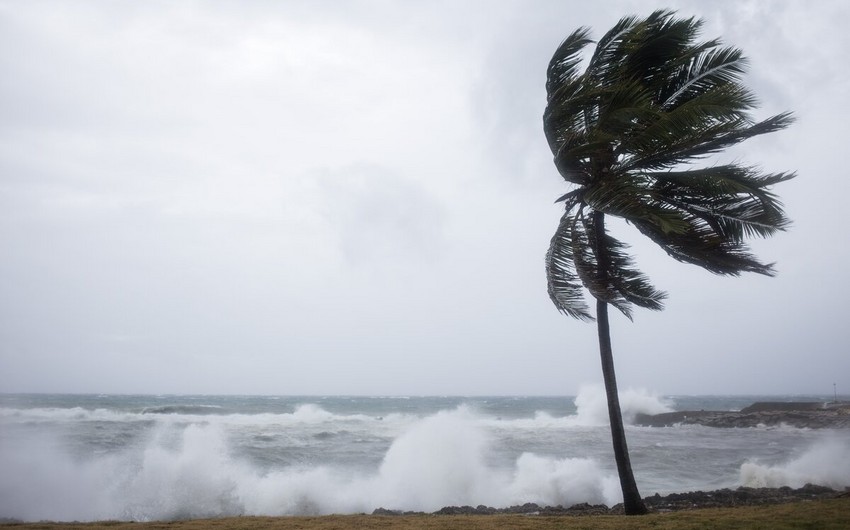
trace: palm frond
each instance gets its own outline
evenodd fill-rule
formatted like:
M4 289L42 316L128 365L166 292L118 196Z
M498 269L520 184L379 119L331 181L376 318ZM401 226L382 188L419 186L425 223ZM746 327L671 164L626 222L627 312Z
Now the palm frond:
M670 256L678 261L699 266L713 273L721 275L739 276L743 272L751 272L769 276L776 275L772 264L764 264L749 252L749 247L741 241L736 241L722 236L704 224L695 223L689 231L683 234L665 234L651 224L640 222L633 222L639 231L655 242Z
M790 224L777 197L768 189L772 185L794 177L793 173L762 174L755 168L731 165L696 170L675 172L665 172L654 174L657 199L700 218L720 235L740 242L749 237L768 237L787 228Z
M564 202L567 211L572 209L573 205L577 204L580 200L580 196L585 190L581 188L578 188L567 193L555 200L555 203Z
M676 158L684 162L697 158L701 158L721 151L742 142L747 139L781 130L793 123L794 119L791 113L786 112L751 125L739 124L732 124L734 126L718 127L705 135L708 139L702 142L694 142L692 146L687 146L675 153Z
M627 318L632 319L631 304L654 310L663 310L663 301L667 295L653 286L645 275L635 268L633 260L626 252L629 246L611 236L603 227L600 231L596 224L603 216L591 216L583 219L589 245L593 250L597 265L595 272L597 278L596 289L601 295L595 297L609 303L622 312ZM604 263L605 267L600 270L600 263Z
M580 295L582 285L595 299L613 305L631 318L631 306L661 309L664 296L635 267L625 245L604 231L604 217L609 214L626 220L678 261L695 264L717 274L736 275L746 272L773 275L773 265L759 262L744 241L752 237L768 237L788 227L790 222L771 186L795 177L794 173L764 173L756 168L734 164L695 169L693 163L753 137L784 129L794 121L791 113L782 113L756 122L749 113L758 105L755 96L742 82L748 62L739 48L723 47L719 39L697 41L703 22L693 18L677 18L672 10L657 10L646 18L624 17L598 41L583 73L579 71L582 50L591 42L588 30L581 28L569 36L556 51L547 71L547 106L543 117L545 134L560 175L578 187L558 198L566 208L547 255L547 274L550 296L558 309L577 318L589 319L587 307Z
M575 261L573 253L573 232L574 218L568 210L562 217L558 227L550 242L550 246L545 258L546 266L547 287L550 298L559 311L576 319L587 321L593 320L588 306L584 299L582 284L575 269Z
M659 110L655 116L634 128L633 133L624 139L618 147L618 153L624 156L621 164L622 170L647 170L669 168L706 156L724 147L716 141L734 134L742 134L753 126L746 111L754 102L750 92L737 85L727 85L695 97L670 110L664 111Z
M592 42L589 29L583 27L577 29L560 44L550 61L547 71L547 78L546 87L549 100L555 97L563 96L562 91L576 78L581 60L580 54L584 47Z
M588 187L583 194L583 199L586 204L595 210L606 214L622 218L630 222L640 221L654 225L663 233L682 232L688 229L690 225L682 216L678 210L670 207L654 199L653 195L654 191L650 187L651 181L636 174L613 175L598 186Z
M607 281L600 273L600 269L595 248L591 239L593 235L588 219L584 216L584 212L582 208L573 218L570 227L572 235L571 241L572 245L573 260L577 274L583 285L595 299L611 302L614 298Z
M635 15L623 18L608 31L598 42L595 50L591 57L585 74L598 80L604 85L606 81L615 82L617 77L613 74L619 68L624 57L628 42L632 38L639 20Z
M658 10L642 21L635 25L635 30L632 37L628 42L620 73L623 78L640 79L650 91L655 92L665 84L675 70L681 57L691 49L702 25L701 21L695 18L677 19L674 12L669 10Z
M664 109L674 108L717 87L738 82L746 70L747 62L740 49L730 47L717 49L713 47L692 58L689 64L681 70L680 74L676 79L678 85L673 93L667 96L662 100L661 105Z

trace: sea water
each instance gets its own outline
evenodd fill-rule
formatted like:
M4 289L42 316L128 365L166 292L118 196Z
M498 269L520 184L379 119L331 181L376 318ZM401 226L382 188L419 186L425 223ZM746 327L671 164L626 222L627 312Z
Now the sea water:
M79 521L112 519L140 521L242 515L368 513L379 507L397 510L430 511L453 505L505 507L528 502L568 506L579 502L617 504L621 499L609 435L604 391L591 385L574 397L330 397L252 396L0 395L0 519ZM850 434L845 430L808 430L784 426L729 429L688 426L653 428L628 425L627 433L634 472L642 495L743 486L798 487L810 482L838 488L850 487ZM737 410L757 400L830 400L825 396L656 396L642 391L625 391L620 398L627 423L638 413L658 413L676 410Z

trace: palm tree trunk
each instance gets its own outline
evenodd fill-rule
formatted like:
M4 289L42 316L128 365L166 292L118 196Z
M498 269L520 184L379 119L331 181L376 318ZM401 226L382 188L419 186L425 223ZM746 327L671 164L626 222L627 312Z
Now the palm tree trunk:
M637 488L630 461L620 406L613 359L608 318L607 303L603 301L597 301L597 313L598 329L603 376L605 385L612 439L614 453L624 500L624 507L626 515L639 515L647 513L647 509Z
M631 466L620 405L611 344L607 302L597 299L597 312L598 334L603 377L606 393L613 448L620 482L624 500L625 515L640 515L648 512L637 487ZM596 241L601 242L605 234L604 221L604 214L600 212L594 212L594 225ZM605 267L607 259L604 253L604 246L597 244L596 255L599 266L599 273L604 279L608 276Z

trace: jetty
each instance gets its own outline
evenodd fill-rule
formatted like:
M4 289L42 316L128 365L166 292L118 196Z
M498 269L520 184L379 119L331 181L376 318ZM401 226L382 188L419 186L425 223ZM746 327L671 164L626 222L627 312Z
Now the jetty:
M675 425L699 425L722 428L741 428L765 426L770 427L785 425L797 428L850 428L850 401L835 401L831 402L757 402L738 411L679 411L652 415L646 414L637 414L633 423L640 426L667 427Z

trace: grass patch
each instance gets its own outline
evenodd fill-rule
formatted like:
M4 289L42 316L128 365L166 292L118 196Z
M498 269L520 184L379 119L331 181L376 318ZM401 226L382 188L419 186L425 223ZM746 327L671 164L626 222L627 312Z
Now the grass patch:
M254 530L328 530L359 529L411 530L416 529L439 530L459 529L480 530L506 529L517 530L666 530L753 529L776 530L847 530L850 526L850 496L833 499L798 502L767 506L712 508L653 514L637 517L600 515L596 516L454 515L385 516L359 515L336 515L313 517L246 517L168 522L138 523L109 521L92 523L14 523L0 524L0 528L35 530L192 530L215 529Z

